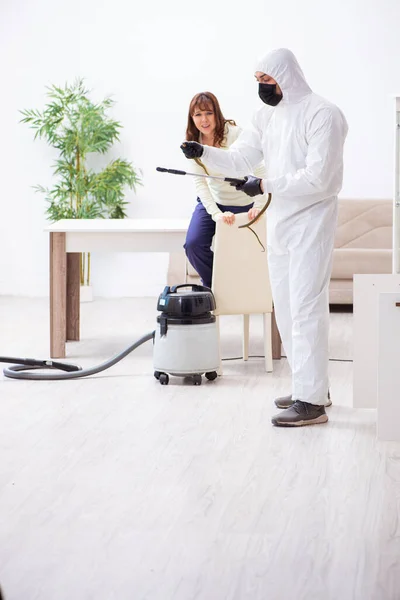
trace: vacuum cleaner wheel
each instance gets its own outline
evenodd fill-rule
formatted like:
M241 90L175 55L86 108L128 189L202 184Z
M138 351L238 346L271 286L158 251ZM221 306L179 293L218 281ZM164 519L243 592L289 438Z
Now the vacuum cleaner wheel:
M212 371L212 372L205 373L205 377L210 381L211 381L215 380L218 376L217 372L216 371Z
M197 374L193 375L193 381L194 385L201 385L202 381L202 377L201 374Z
M160 373L158 378L161 385L168 385L169 381L169 377L168 374L164 373Z

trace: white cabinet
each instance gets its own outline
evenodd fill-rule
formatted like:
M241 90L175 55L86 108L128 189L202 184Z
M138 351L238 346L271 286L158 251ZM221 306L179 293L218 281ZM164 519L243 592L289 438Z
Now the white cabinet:
M400 293L379 293L378 320L378 363L377 392L377 436L380 441L400 441Z

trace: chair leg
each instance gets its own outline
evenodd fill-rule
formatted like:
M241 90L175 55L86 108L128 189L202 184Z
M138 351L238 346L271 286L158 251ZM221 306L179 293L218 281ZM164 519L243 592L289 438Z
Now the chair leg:
M223 373L222 370L221 347L220 325L220 317L216 315L216 323L218 339L218 345L219 365L217 372L218 376L222 376Z
M250 315L244 313L243 318L243 360L248 362L249 354L249 319Z
M188 275L188 260L186 256L185 257L185 268L184 277L184 281L185 285L187 283Z
M264 344L265 366L265 370L268 372L273 372L272 345L272 317L271 313L263 313L264 333Z

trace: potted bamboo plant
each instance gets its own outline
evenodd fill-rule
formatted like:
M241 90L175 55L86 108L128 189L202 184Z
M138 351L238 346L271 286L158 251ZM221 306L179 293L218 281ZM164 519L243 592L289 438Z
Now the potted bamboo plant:
M66 84L64 89L53 85L48 88L47 96L49 100L43 111L32 109L20 111L24 117L20 120L35 130L35 138L43 138L58 151L59 155L53 167L53 173L57 180L53 188L49 189L39 185L35 189L45 195L48 205L46 211L48 219L53 222L62 219L88 219L100 218L123 219L126 215L125 188L135 189L141 183L140 176L130 162L119 158L112 160L104 169L96 170L87 165L90 157L90 165L95 165L95 154L105 154L118 139L122 125L108 116L107 112L114 104L113 99L107 98L98 103L92 102L81 78L71 85ZM90 273L90 253L83 253L81 259L81 298L91 299Z

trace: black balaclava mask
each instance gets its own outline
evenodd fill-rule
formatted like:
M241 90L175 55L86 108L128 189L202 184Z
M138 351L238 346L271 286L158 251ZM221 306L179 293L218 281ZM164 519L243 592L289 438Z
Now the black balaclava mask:
M265 103L271 106L275 106L281 101L283 96L282 93L277 93L276 84L271 84L259 83L259 89L258 93L261 100Z

